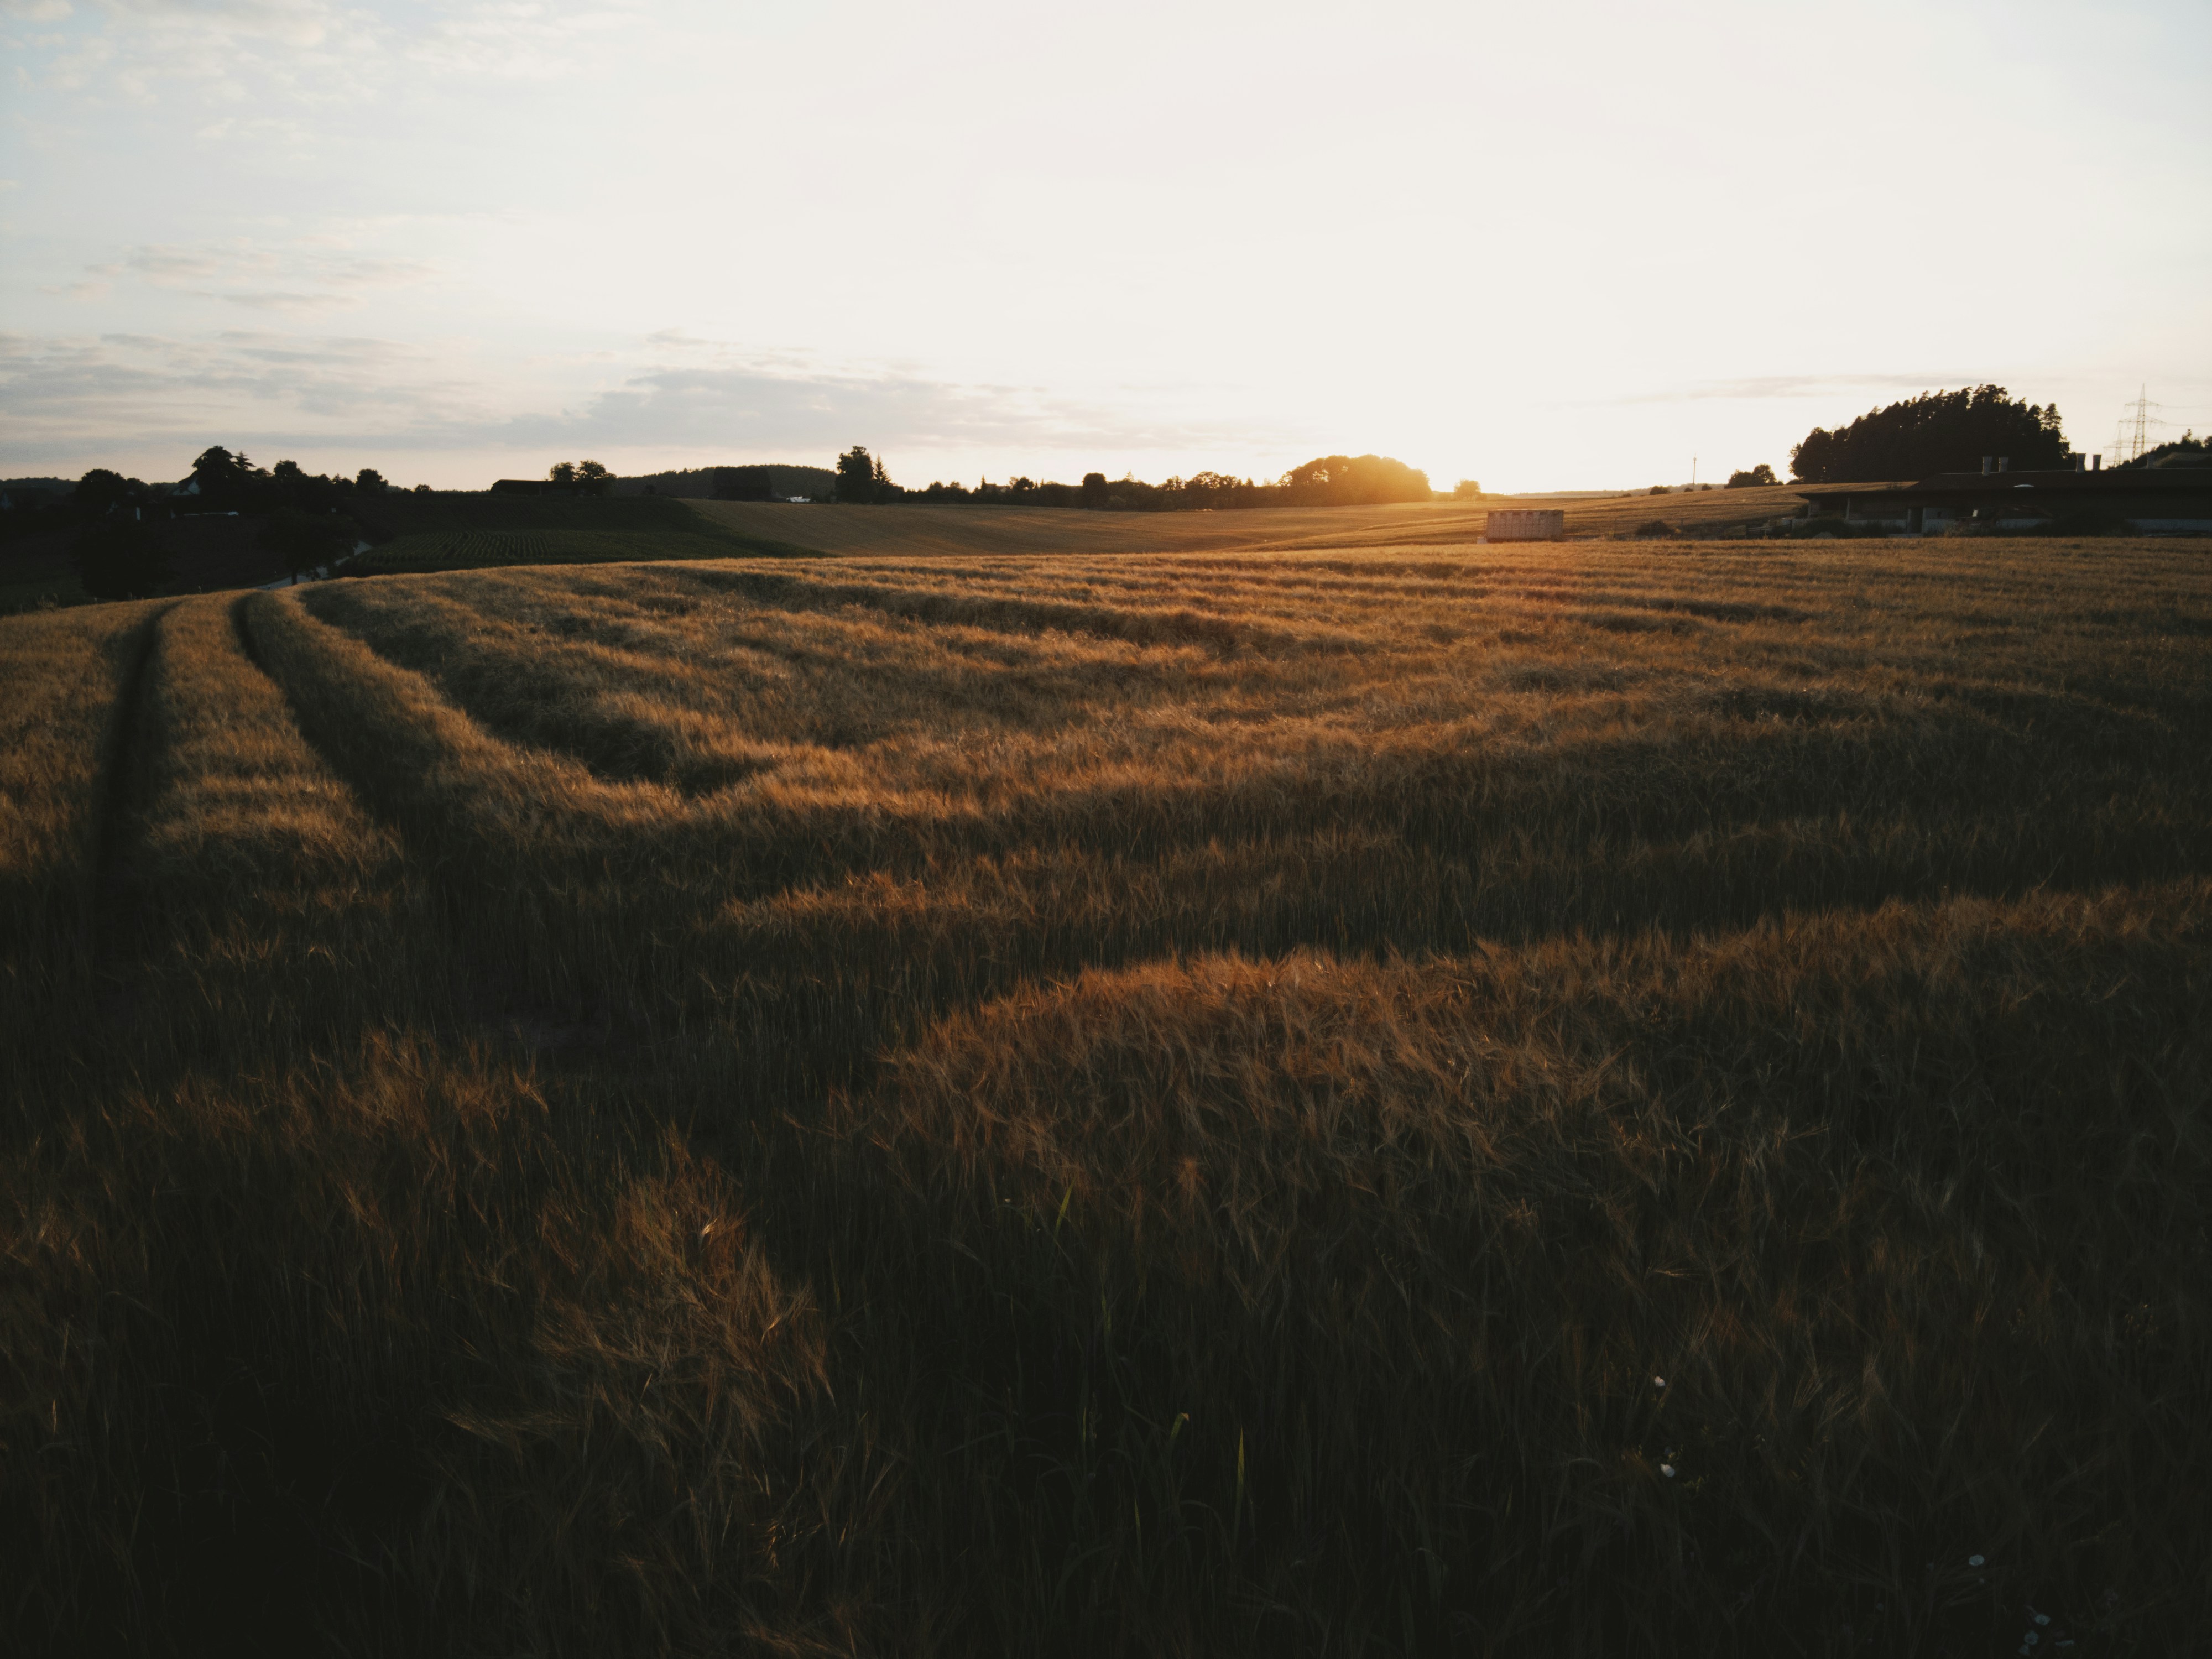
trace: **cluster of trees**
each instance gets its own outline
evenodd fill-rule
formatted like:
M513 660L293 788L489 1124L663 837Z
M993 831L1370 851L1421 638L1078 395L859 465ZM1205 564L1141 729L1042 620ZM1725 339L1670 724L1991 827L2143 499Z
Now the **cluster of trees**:
M857 445L837 458L836 499L842 502L905 501L1024 504L1113 511L1157 511L1229 509L1276 506L1366 505L1434 499L1426 473L1390 458L1375 455L1319 457L1267 483L1209 471L1153 484L1129 477L1110 482L1102 472L1088 472L1077 485L1019 476L1000 485L983 479L974 489L937 480L924 489L902 489L890 478L882 459ZM1468 479L1455 492L1463 496L1480 495L1480 484Z
M856 445L837 457L835 466L834 499L840 502L872 504L902 499L908 494L890 481L881 457L872 457L865 446Z
M197 457L186 478L173 484L152 484L106 468L93 468L80 478L65 499L46 506L21 527L27 530L78 529L70 548L71 562L85 591L100 599L131 598L156 592L175 578L164 532L166 522L179 515L229 513L259 520L258 542L280 568L296 576L353 550L362 533L351 514L365 498L386 494L394 489L374 469L362 469L352 477L312 474L288 459L270 468L256 467L245 453L215 445Z
M1943 472L1979 471L1983 457L2005 457L2017 469L2059 468L2071 462L2056 403L2042 407L2014 400L2002 386L1987 385L1930 393L1871 411L1835 432L1816 428L1790 453L1793 477L1804 483L1850 483L1920 478Z
M278 460L272 468L257 468L245 453L215 445L196 457L188 477L167 493L167 500L181 513L207 512L335 514L350 511L365 497L381 496L398 489L374 468L362 468L355 476L310 474L291 459ZM148 488L131 480L123 482L142 496ZM416 493L428 493L428 485L416 485Z
M7 515L11 533L33 534L86 523L123 512L143 520L205 513L234 513L258 515L286 509L307 514L352 512L365 496L382 495L395 489L374 469L362 469L353 477L308 474L293 460L279 460L273 468L256 467L245 454L218 446L203 451L183 481L152 484L106 468L92 468L71 486L64 483L25 492L17 511Z
M1777 485L1780 482L1770 464L1762 462L1750 469L1734 471L1728 480L1727 488L1739 488Z
M549 468L547 478L553 484L586 495L605 495L613 483L613 476L605 466L592 459L575 462L560 461Z

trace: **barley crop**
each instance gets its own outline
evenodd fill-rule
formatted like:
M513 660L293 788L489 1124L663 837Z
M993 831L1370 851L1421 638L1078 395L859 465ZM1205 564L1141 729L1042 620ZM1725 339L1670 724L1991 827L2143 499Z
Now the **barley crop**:
M545 1652L1984 1652L2042 1615L2086 1654L2172 1652L2211 1617L2212 1336L2212 568L2189 542L1431 546L1379 518L1360 544L1264 552L1187 542L1147 556L896 548L836 558L572 563L554 530L419 556L416 574L0 621L11 701L0 787L10 999L4 1444L15 1620L31 1646Z

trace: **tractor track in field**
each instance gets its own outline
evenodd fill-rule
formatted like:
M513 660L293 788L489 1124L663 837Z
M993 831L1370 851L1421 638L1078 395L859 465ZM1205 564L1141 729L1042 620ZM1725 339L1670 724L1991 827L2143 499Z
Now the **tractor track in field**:
M482 944L480 919L471 915L476 872L447 857L426 854L407 825L407 813L395 810L374 783L342 761L342 751L330 744L283 678L269 668L255 636L248 610L255 596L246 594L231 605L230 615L244 656L282 696L301 738L325 770L348 790L361 811L389 835L401 850L402 866L411 866L434 896L444 954L458 970L451 1012L462 1035L514 1043L534 1058L586 1064L600 1060L635 1059L650 1046L649 1035L633 1029L617 1016L606 1000L556 999L531 986L526 968L501 959Z
M112 1021L129 1012L127 981L120 958L126 925L134 908L124 871L128 837L138 814L143 750L150 735L144 731L146 680L161 629L182 600L166 605L145 619L130 648L131 657L118 685L113 728L106 748L94 821L93 855L85 906L88 954L92 963L100 1012Z

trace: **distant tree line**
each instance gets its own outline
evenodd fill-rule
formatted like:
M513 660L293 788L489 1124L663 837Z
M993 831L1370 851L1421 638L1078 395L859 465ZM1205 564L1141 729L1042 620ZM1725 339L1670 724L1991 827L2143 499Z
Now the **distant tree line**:
M1943 472L1978 472L1983 457L2003 457L2016 469L2059 468L2071 464L2056 403L2042 407L2015 400L2001 386L1985 385L1948 392L1933 392L1871 411L1834 432L1816 427L1791 453L1791 471L1796 481L1820 483L1917 479Z
M5 516L9 538L74 529L70 557L83 587L96 599L129 598L156 592L175 577L161 526L173 518L204 514L233 514L260 520L258 540L279 567L295 574L326 563L355 548L362 533L354 515L370 500L394 489L374 469L363 469L352 477L310 474L293 460L279 460L273 468L256 467L244 453L215 445L197 456L186 477L175 483L150 484L106 468L92 468L70 488L27 498Z
M1018 476L1002 484L982 480L972 489L957 483L933 482L924 489L903 489L890 479L882 458L857 445L837 458L835 499L842 502L890 502L1010 504L1072 507L1103 511L1164 511L1251 508L1259 507L1370 505L1435 499L1426 473L1394 459L1372 454L1320 456L1267 483L1210 471L1151 484L1130 476L1110 481L1101 472L1086 473L1079 485ZM1479 493L1479 487L1468 480L1460 494Z

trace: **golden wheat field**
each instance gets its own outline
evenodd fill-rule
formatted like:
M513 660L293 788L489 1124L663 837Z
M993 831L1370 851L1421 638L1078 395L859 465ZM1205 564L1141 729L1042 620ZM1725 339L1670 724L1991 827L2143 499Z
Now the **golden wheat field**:
M2203 1639L2212 1591L2212 556L2195 543L1966 541L931 554L499 568L0 619L0 878L4 878L6 1615L25 1650L501 1654L2156 1654Z

